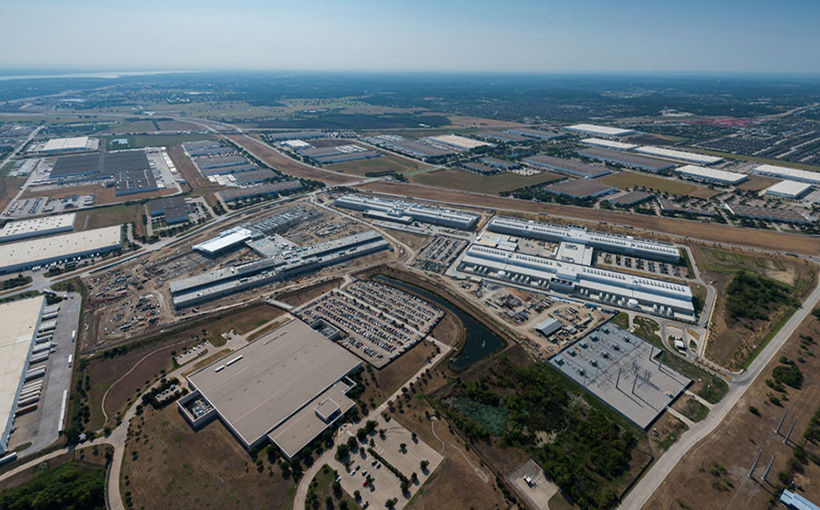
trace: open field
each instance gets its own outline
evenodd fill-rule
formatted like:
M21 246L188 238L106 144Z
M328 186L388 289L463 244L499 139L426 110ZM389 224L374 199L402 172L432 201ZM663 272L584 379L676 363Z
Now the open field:
M326 168L341 172L364 176L365 174L369 173L390 172L403 173L415 171L429 166L419 161L417 161L391 154L383 154L381 157L365 160L345 162L328 165Z
M735 250L723 250L695 245L693 249L697 263L701 270L703 279L714 282L718 297L715 305L706 354L714 361L731 368L739 368L745 365L762 347L779 325L786 319L793 307L787 304L777 305L773 304L766 321L731 320L727 311L727 288L737 273L744 271L754 273L786 285L790 295L799 301L803 300L813 287L817 277L817 267L808 261L785 257L771 256Z
M753 230L722 225L697 222L680 219L648 216L554 204L529 202L511 198L455 191L405 183L381 181L360 185L361 189L382 193L413 197L417 199L428 200L507 211L518 211L532 213L541 213L597 223L602 221L617 225L626 224L638 229L681 237L692 237L710 242L734 244L769 250L773 247L783 251L814 255L820 252L820 239L765 230Z
M496 174L489 176L484 176L473 173L455 169L447 169L430 172L415 174L409 178L412 182L430 186L444 187L481 193L498 193L506 191L510 191L524 187L553 182L562 178L557 174L549 172L544 172L531 176L525 176L508 172Z
M746 191L760 191L778 182L778 179L756 175L749 175L748 180L737 186L738 189Z
M134 120L136 121L127 122L111 129L111 132L115 134L132 133L152 132L157 130L157 128L154 121L150 120Z
M694 184L678 179L665 178L644 173L628 171L623 171L602 177L597 180L623 189L634 186L643 187L662 192L678 195L684 195L702 198L709 198L720 193L703 186Z
M783 484L779 481L781 470L787 479L792 476L801 494L813 501L820 501L820 466L806 457L801 460L795 447L803 443L803 435L811 417L820 407L820 360L817 343L820 338L820 321L810 315L763 372L760 378L753 383L720 425L706 438L687 453L648 502L644 508L746 510L763 510L769 508L769 500ZM800 388L785 386L782 392L769 387L764 380L772 377L774 368L782 365L778 359L781 355L796 363L804 377ZM820 455L820 445L807 440L804 449L806 455ZM747 475L757 455L763 451L755 473L755 479L749 479ZM775 453L777 457L766 482L761 481L764 472ZM779 436L774 433L787 407L789 411ZM783 444L783 438L797 418L789 445ZM780 404L772 404L771 397L778 399ZM812 337L815 343L809 343L805 337ZM753 406L758 414L751 412Z
M468 116L448 115L448 118L453 126L460 128L480 128L507 129L513 127L521 127L523 124L515 122Z
M291 159L262 142L246 135L230 135L225 138L239 145L258 157L269 165L285 173L298 178L317 180L330 184L343 184L354 182L357 178L344 175L336 172L320 170Z
M214 192L223 189L219 186L212 183L200 173L193 162L185 155L184 150L181 145L176 145L168 149L168 154L175 166L191 188L192 193L201 195L211 207L216 206L218 202Z
M149 407L131 422L127 452L123 462L123 492L126 497L130 492L135 508L172 508L182 510L220 509L227 508L291 510L295 486L291 478L284 479L280 467L271 464L260 455L261 466L254 463L253 459L221 423L215 421L198 431L194 432L172 404L159 411Z
M47 471L52 471L67 463L71 463L75 466L81 469L87 468L93 470L99 470L99 475L102 483L104 481L105 467L107 461L105 455L112 448L105 446L94 446L92 447L80 448L48 460L36 466L19 473L7 479L0 482L0 491L13 487L16 487L26 483L40 473ZM4 470L9 469L14 469L17 463L11 463L3 466Z
M145 207L141 204L129 204L127 205L118 205L109 207L78 211L75 226L75 231L80 231L127 223L135 223L135 236L142 236L146 235L146 228L142 221L142 217L145 213Z
M20 190L26 179L14 177L0 176L0 213L4 209Z

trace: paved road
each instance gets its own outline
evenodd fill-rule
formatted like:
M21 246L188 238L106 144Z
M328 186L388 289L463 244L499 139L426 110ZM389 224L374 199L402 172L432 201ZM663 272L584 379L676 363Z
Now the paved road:
M632 489L622 502L619 508L630 510L643 508L649 499L686 454L691 449L712 432L724 419L745 393L750 385L777 354L786 341L792 336L798 327L809 315L820 300L820 282L806 300L804 304L791 318L756 358L747 371L736 378L735 384L731 385L728 393L718 404L714 405L706 418L681 437L677 443L673 444L670 448Z

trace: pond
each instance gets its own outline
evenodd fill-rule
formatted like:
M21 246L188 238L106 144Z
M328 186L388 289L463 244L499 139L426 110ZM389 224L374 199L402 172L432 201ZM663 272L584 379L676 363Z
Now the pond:
M434 293L414 285L383 275L377 275L372 278L406 290L437 304L448 312L454 314L464 326L466 331L466 337L464 345L461 351L451 364L452 368L457 370L464 369L485 358L503 347L504 341L496 334L480 322L457 306Z

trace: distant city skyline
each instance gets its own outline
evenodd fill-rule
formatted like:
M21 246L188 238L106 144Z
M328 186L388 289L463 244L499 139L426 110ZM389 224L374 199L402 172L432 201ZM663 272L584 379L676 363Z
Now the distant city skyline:
M639 0L608 1L600 0L569 1L559 0L504 2L492 0L396 3L367 0L348 2L317 1L306 3L241 0L233 2L201 1L118 3L83 0L72 2L6 0L0 12L0 68L20 70L72 69L93 70L240 70L493 72L579 73L595 72L820 73L820 35L815 26L820 16L820 1L791 0L775 3L761 0L710 2L695 0L673 4Z

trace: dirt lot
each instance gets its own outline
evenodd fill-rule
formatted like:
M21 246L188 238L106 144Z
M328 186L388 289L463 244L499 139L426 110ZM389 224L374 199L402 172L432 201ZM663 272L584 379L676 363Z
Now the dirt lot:
M245 135L233 135L225 137L233 142L241 146L254 154L269 165L287 174L300 178L316 180L331 184L346 184L358 179L331 171L325 171L314 168L293 160L285 156L279 152L260 141L249 137Z
M560 175L549 172L544 172L531 176L527 176L506 172L488 176L484 176L469 172L455 169L447 169L424 173L415 174L410 178L412 182L432 186L438 186L482 193L499 193L505 191L510 191L524 187L552 182L561 179Z
M636 228L684 237L693 236L711 242L736 244L769 250L774 246L784 251L813 255L820 253L820 239L765 230L751 230L715 224L710 224L679 219L656 217L545 203L528 202L515 199L448 190L405 183L379 181L360 186L362 189L423 199L448 202L496 209L552 214L586 221L597 222L602 221L618 224L627 224Z
M749 175L748 179L744 182L737 186L738 189L748 191L759 191L772 185L778 182L777 179L755 175Z
M634 186L644 187L658 191L678 195L685 195L702 198L709 198L720 193L718 191L712 190L707 187L694 184L678 179L672 179L649 175L645 173L625 171L618 173L611 174L598 179L601 181L611 185L626 188Z
M27 179L23 178L0 176L0 211L4 210L5 208L18 192Z
M375 172L392 172L403 173L415 171L429 166L418 161L392 154L384 154L380 157L366 160L337 163L326 167L335 171L353 174L363 176L368 173Z
M730 322L726 315L725 291L737 271L743 270L753 272L795 287L791 295L802 301L815 285L817 268L806 261L789 257L774 257L761 255L751 252L732 250L719 250L699 245L692 245L697 265L701 268L702 276L706 281L713 281L718 294L713 315L714 325L711 329L706 354L714 361L730 368L740 368L754 350L758 348L776 325L782 321L787 310L783 307L770 315L768 323L758 324L752 332L742 324Z
M198 194L204 197L208 204L212 207L216 206L218 202L214 192L222 188L221 187L208 181L199 171L191 160L185 154L181 144L168 148L167 152L173 163L190 187L193 193Z
M340 278L334 278L327 281L318 283L311 286L276 295L276 299L290 305L297 307L315 299L333 289L339 288L344 281Z
M788 341L779 354L797 362L804 378L800 390L786 386L784 394L766 386L765 379L770 377L775 366L780 365L777 359L773 360L757 381L750 386L746 393L714 432L689 452L681 461L649 501L645 508L684 509L761 510L768 508L768 501L775 494L779 471L788 470L789 459L794 455L794 447L802 443L809 419L820 407L820 361L817 344L801 347L801 335L811 336L816 343L820 338L820 321L810 316L799 328L796 335ZM820 467L810 460L798 461L794 464L797 469L794 478L799 492L812 501L820 501ZM755 480L748 479L747 475L757 455L762 449L763 453L755 473ZM783 437L796 417L797 421L789 446L783 444ZM778 454L766 483L760 480L774 453ZM820 445L807 441L805 451L810 454L820 455ZM774 432L786 408L790 411L778 436ZM773 395L781 400L779 407L768 400ZM750 405L758 410L759 416L750 412Z
M291 478L283 479L280 468L263 459L262 466L257 466L251 457L221 423L215 421L195 433L181 416L173 404L157 412L149 407L142 416L135 418L131 423L127 454L123 462L124 494L131 492L135 508L166 508L200 510L204 508L291 509L296 487Z

